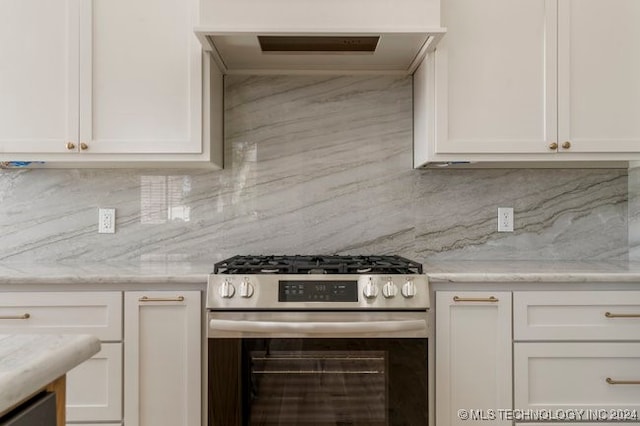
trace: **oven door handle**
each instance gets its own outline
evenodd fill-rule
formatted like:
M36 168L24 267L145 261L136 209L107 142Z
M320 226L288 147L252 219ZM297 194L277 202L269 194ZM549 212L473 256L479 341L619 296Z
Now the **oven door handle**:
M297 322L261 321L211 319L209 323L210 330L215 331L249 333L288 334L325 335L339 336L344 334L365 333L373 333L414 332L427 330L427 321L423 319L415 320L400 320L357 322Z

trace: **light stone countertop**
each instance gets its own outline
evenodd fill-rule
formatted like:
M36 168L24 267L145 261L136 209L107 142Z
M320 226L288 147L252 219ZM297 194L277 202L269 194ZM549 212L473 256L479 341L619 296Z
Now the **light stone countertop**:
M423 267L431 283L461 283L512 282L545 283L590 283L594 282L605 283L640 283L640 262L607 261L484 261L440 261L436 262L424 262Z
M149 262L77 263L36 264L24 263L6 263L0 264L0 285L43 284L117 284L206 284L208 275L213 271L213 262L200 263L176 261L154 262Z
M640 283L640 262L606 261L427 261L423 263L425 272L432 283L515 282L545 282L584 283L593 282ZM60 284L90 284L96 286L107 284L123 285L150 284L206 284L208 275L213 271L213 262L193 263L194 262L154 261L153 262L107 263L85 263L29 264L25 263L7 264L0 264L0 291L2 285L19 286L23 284L53 285Z
M91 357L100 350L100 342L96 337L89 335L20 334L14 335L6 335L0 334L0 413L21 402L40 389Z

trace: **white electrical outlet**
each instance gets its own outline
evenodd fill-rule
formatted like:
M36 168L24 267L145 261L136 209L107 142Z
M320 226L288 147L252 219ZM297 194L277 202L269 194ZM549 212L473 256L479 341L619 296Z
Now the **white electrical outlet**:
M498 232L514 232L514 215L513 208L503 207L498 207Z
M115 208L99 208L98 231L100 233L115 233L115 218L116 214L115 212Z

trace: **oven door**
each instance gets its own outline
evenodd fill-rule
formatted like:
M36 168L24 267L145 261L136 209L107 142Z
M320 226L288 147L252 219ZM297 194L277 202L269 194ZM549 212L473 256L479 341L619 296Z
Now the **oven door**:
M347 312L235 313L209 313L208 366L208 410L210 426L257 425L412 425L427 425L427 339L429 330L426 312L385 312L367 313Z

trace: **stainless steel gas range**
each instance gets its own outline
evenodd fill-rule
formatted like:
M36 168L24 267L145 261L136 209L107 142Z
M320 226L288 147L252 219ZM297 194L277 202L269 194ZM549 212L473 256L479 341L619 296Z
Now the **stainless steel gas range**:
M427 340L431 332L427 312L430 306L428 282L420 264L398 256L236 256L216 264L209 278L206 304L208 319L208 425L427 425Z

